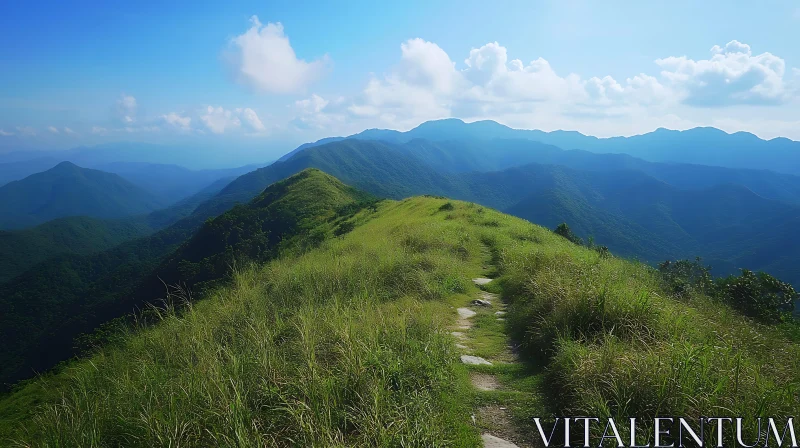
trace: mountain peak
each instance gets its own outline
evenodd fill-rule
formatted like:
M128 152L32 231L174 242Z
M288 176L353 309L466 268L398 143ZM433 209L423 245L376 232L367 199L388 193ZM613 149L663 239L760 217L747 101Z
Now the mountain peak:
M111 219L147 213L163 207L164 203L161 199L127 181L118 175L96 170L79 167L72 162L64 161L49 170L34 174L0 187L0 228L10 229L34 226L53 219L71 216L85 216Z
M82 169L82 168L69 161L62 161L52 168L50 171L60 171L75 170Z

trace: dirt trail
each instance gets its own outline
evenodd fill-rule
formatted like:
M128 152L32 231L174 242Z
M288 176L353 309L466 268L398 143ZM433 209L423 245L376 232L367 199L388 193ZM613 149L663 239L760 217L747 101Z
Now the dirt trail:
M461 360L470 369L470 378L476 394L473 421L480 429L483 446L489 448L522 448L535 446L527 430L523 430L513 419L511 406L517 402L523 402L530 397L530 393L516 390L513 384L505 384L501 376L506 372L521 370L522 366L510 347L505 327L505 305L497 291L490 278L478 277L472 279L478 290L472 293L468 302L457 308L458 319L453 333L458 339L456 345L462 353Z

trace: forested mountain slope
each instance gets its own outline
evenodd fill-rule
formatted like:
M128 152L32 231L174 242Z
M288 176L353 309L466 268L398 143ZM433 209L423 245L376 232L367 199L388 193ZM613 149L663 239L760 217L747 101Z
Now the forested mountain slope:
M71 216L87 216L99 218L116 218L147 213L167 205L164 201L114 174L82 168L68 162L63 162L49 170L0 187L0 228L9 229L33 226L57 218Z
M298 250L279 250L277 259L240 269L228 284L211 289L189 305L162 307L155 325L133 327L86 359L75 362L58 373L27 384L0 400L0 426L12 441L27 445L98 446L119 444L132 447L168 444L196 447L213 445L392 446L480 446L479 431L487 428L480 406L499 403L510 410L508 423L524 434L536 434L531 419L567 415L600 415L605 410L639 416L644 422L664 414L697 418L724 407L751 422L758 410L769 415L788 415L800 405L796 389L800 351L780 326L748 320L729 306L723 297L714 299L693 288L679 290L651 268L576 245L549 230L477 205L440 198L421 197L381 202L345 218L316 211L316 226L305 227L318 243ZM479 292L470 280L484 273L496 279L487 287L508 305L504 330L520 344L518 352L527 365L507 362L506 340L501 333L496 341L482 339L487 327L499 328L493 308L476 310L476 323L451 334L457 323L456 307L466 307ZM347 197L350 191L320 172L307 171L299 175L339 189L339 193L303 195L301 201ZM506 392L470 390L470 375L491 375ZM465 353L488 357L489 364L469 368L458 359ZM296 202L291 209L319 210ZM747 423L745 433L751 438L755 426ZM750 386L736 389L734 377Z

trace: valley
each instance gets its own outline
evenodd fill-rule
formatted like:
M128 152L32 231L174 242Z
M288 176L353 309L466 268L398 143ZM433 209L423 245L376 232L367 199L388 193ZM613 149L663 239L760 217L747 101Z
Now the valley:
M732 353L746 361L756 387L782 391L767 406L778 410L793 405L791 364L797 361L795 323L774 320L787 304L768 297L797 297L790 285L768 276L763 281L781 290L765 297L766 308L748 308L727 294L749 281L739 268L764 271L792 284L800 281L800 262L793 230L800 217L800 178L775 172L647 161L626 155L562 149L529 139L466 139L435 122L423 125L427 138L368 140L362 135L304 145L283 159L232 178L222 177L202 188L190 182L178 201L106 214L109 204L124 204L160 194L152 188L140 189L117 175L61 163L53 169L7 185L8 190L65 181L103 194L76 194L85 205L62 207L64 216L38 225L26 216L27 228L0 233L0 260L8 266L0 283L0 375L8 390L0 400L0 429L12 440L36 440L38 445L127 444L149 446L156 440L183 440L191 445L240 443L257 444L301 439L305 444L363 443L364 438L411 444L446 440L460 447L500 439L531 447L531 417L567 412L611 412L596 404L635 393L595 384L590 392L580 388L599 372L571 373L575 365L617 349L637 357L637 365L649 366L652 357L681 358L672 343L704 348L710 331L730 338L768 338L776 349L757 356L753 349L725 345L728 355L708 355L714 363L726 366ZM677 412L696 414L724 403L744 411L750 398L703 391L726 386L722 376L707 373L702 386L652 371L639 379L623 365L610 365L605 373L649 389L651 377L680 385L703 399L690 407L671 394L659 398ZM105 406L103 414L122 415L144 400L135 390L159 390L155 396L170 396L180 387L189 394L179 403L157 403L141 421L96 419L85 410ZM696 278L660 265L664 260L689 260L701 255L718 280ZM71 415L53 403L82 381L89 381L102 402L69 394ZM632 396L613 413L654 414L650 400ZM229 403L242 392L248 395L235 415L221 409L199 409L198 399ZM764 377L760 362L789 352L787 368ZM286 389L278 378L258 376L266 364L272 373L308 383L306 388ZM186 424L185 434L159 434L159 427ZM321 415L334 401L349 410L340 415ZM550 231L567 222L572 242ZM179 381L165 390L154 383L163 377ZM219 390L222 378L234 379L230 391ZM256 422L252 429L228 432L244 422ZM495 279L476 286L471 281L484 275ZM492 304L487 309L473 303L475 296ZM377 365L396 366L397 370L370 370ZM60 422L83 420L71 430ZM161 349L167 339L184 342ZM401 406L401 413L377 411ZM687 330L701 320L705 329ZM179 415L194 415L182 424ZM422 422L441 421L435 428Z
M236 267L229 281L206 290L201 301L176 291L143 322L118 329L116 335L85 358L17 388L0 402L0 419L11 438L33 444L150 446L168 441L197 445L220 444L360 445L373 441L389 444L476 446L487 434L529 446L531 416L550 418L563 412L651 416L663 412L685 415L705 414L723 404L742 414L768 390L774 391L762 405L772 413L791 412L800 399L793 390L800 355L797 344L777 327L757 324L698 292L675 294L652 268L576 245L549 230L475 204L431 197L379 201L372 206L341 209L341 204L359 204L353 190L321 171L306 170L266 190L271 203L313 211L294 239L284 239L271 261ZM469 307L479 291L474 282L494 294L489 309L472 306L474 324L459 323L456 308ZM678 364L700 355L707 369L702 377L685 377L680 370L661 369L659 359ZM477 375L492 375L493 390L474 389ZM463 363L462 353L477 356L491 363L474 367ZM732 387L734 369L748 388ZM494 278L490 283L473 281L486 274ZM615 354L605 363L596 363L607 353ZM770 340L769 349L758 341Z

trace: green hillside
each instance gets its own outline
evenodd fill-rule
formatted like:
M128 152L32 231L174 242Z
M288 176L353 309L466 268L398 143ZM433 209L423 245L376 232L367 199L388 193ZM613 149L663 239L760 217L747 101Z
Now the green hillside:
M355 187L381 197L394 198L402 198L417 194L428 193L432 194L449 188L450 183L433 167L428 165L418 158L393 145L376 141L364 141L350 139L317 146L306 149L286 161L275 163L242 176L232 182L220 192L221 197L238 197L249 199L271 183L310 167L322 170Z
M385 142L345 140L308 148L289 159L246 174L226 185L218 194L198 195L170 212L150 214L170 226L147 237L129 241L113 249L90 256L63 255L36 266L0 286L0 300L17 306L0 318L0 330L7 333L9 361L0 368L0 379L5 382L30 376L32 369L44 371L73 352L73 337L130 311L143 298L153 298L164 290L160 277L151 275L160 265L162 279L192 283L219 279L231 261L230 254L216 254L216 248L231 237L224 233L211 236L208 250L189 249L168 261L170 255L191 238L207 219L225 213L238 203L248 203L272 183L311 167L336 174L343 182L379 197L400 198L423 194L441 195L474 202L519 216L551 228L565 221L583 238L611 248L612 253L654 264L669 259L703 257L719 275L738 273L738 267L767 271L792 284L800 284L800 242L791 226L800 220L800 209L794 205L767 200L742 187L722 185L695 191L679 189L638 170L597 171L579 170L559 166L534 164L492 172L442 173L402 148ZM258 234L259 224L235 230L232 235L245 235L246 246ZM262 249L256 243L250 256Z
M0 282L6 281L24 272L33 265L61 254L74 254L87 255L111 248L123 242L147 235L153 231L142 218L133 218L113 220L103 220L86 217L68 217L54 220L29 229L10 231L0 231Z
M374 201L370 195L343 184L338 180L315 169L307 169L285 180L276 182L247 204L236 206L227 212L208 221L185 243L167 257L162 263L134 293L139 300L155 299L163 295L163 284L178 284L198 290L197 285L221 279L229 275L233 265L244 262L263 262L273 257L278 247L284 250L315 245L332 232L342 232L338 226L340 218L351 214Z
M718 166L698 165L683 163L661 163L649 162L626 154L594 153L582 150L566 150L534 141L515 139L466 139L462 138L435 141L413 140L399 147L417 157L432 167L442 172L497 171L534 163L561 166L583 171L615 171L628 170L639 171L679 189L705 189L721 185L733 184L744 186L761 197L800 204L800 176L764 170L726 168Z
M49 170L0 187L0 229L10 229L34 226L57 218L71 216L87 216L99 218L116 218L144 214L167 205L162 200L114 174L79 167L69 162L62 162Z
M434 194L480 203L551 228L565 220L584 238L591 237L621 255L653 263L665 260L701 256L709 261L720 275L738 272L738 268L768 270L795 284L800 284L800 257L795 249L800 243L788 226L800 219L800 206L766 198L753 192L751 188L779 198L795 197L800 185L800 178L775 173L685 165L655 164L620 155L606 155L575 151L562 151L557 148L523 140L466 142L456 140L432 142L414 140L404 146L378 141L349 139L306 148L289 159L244 175L227 186L220 195L200 208L213 206L220 210L235 202L249 199L270 183L308 167L314 167L333 174L349 184L381 197L400 198L421 194ZM515 161L540 160L547 163L517 166L497 171L468 171L483 168L490 169L511 164ZM766 225L781 232L765 232Z
M325 219L328 226L335 226L337 214L353 213L366 200L366 196L313 169L272 185L248 205L235 208L219 217L205 222L194 219L185 219L148 237L126 242L111 250L91 256L63 255L40 264L10 281L0 285L0 326L0 377L4 383L27 377L34 371L43 371L74 353L74 338L110 320L128 313L152 299L158 299L164 292L164 280L189 286L200 281L216 280L228 274L231 262L268 259L279 248L287 247L295 236L309 232L316 221Z
M484 417L486 409L508 409L504 422L510 438L535 434L530 418L563 415L636 416L646 421L656 415L717 415L721 407L736 416L789 415L800 406L800 349L782 326L755 323L727 307L724 296L707 297L696 289L676 290L653 269L575 245L546 229L474 204L418 196L401 201L382 201L347 218L334 218L328 207L298 228L318 243L279 251L279 258L238 269L230 282L212 288L190 304L179 306L181 297L172 297L154 325L129 328L88 358L21 386L0 401L0 428L23 446L479 446L480 432L498 430ZM313 193L293 196L291 187L269 202L279 209L318 210L319 201L347 202L351 191L319 171L306 171L287 182L314 182ZM479 291L470 279L484 275L496 278L485 288L500 295L489 310L476 309L475 324L458 328L460 341L450 332L459 325L454 307L466 307ZM482 392L470 386L476 375L491 376L502 389ZM458 360L463 353L484 357L494 365L467 367ZM240 212L212 221L227 229L238 228L235 217L253 218ZM508 351L509 337L520 344L519 359ZM506 321L498 322L493 310L506 305ZM211 235L229 235L210 226ZM268 229L281 229L278 219Z

